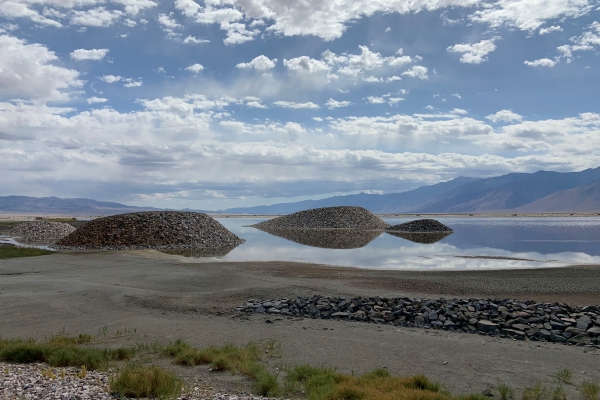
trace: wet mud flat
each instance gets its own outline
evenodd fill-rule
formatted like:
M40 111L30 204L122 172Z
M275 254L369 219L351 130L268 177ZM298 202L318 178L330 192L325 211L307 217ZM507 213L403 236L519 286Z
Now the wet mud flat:
M167 343L181 338L196 346L221 345L227 342L243 345L251 341L276 340L282 344L283 356L272 362L274 367L302 364L333 366L342 372L362 373L384 365L395 375L424 374L443 383L454 393L478 393L503 381L519 389L540 382L549 384L560 369L567 368L591 381L600 381L600 349L537 341L520 340L448 331L343 320L317 319L283 315L238 313L235 308L251 299L294 299L300 296L361 297L414 298L513 298L524 301L558 302L581 306L597 303L600 298L600 266L584 266L561 269L460 272L380 271L286 262L214 262L151 251L114 251L55 254L51 256L0 261L0 335L7 338L32 337L40 339L62 331L73 334L135 329L139 336L124 340Z

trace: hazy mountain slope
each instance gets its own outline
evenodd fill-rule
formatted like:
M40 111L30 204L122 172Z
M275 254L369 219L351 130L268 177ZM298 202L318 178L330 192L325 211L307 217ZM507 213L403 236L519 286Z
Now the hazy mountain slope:
M510 174L499 177L485 179L461 186L447 193L437 196L417 209L420 212L442 212L447 213L478 212L504 210L511 210L525 205L557 192L588 184L600 179L600 167L579 172L567 173L541 171L531 174Z
M515 209L515 211L522 212L529 212L533 213L538 212L600 212L600 179L590 184L554 193L538 200Z
M110 202L103 202L90 199L65 199L54 197L47 197L39 198L23 196L0 196L0 213L20 213L43 214L93 215L101 215L116 214L148 210L158 210L150 207L140 207L128 206L123 204Z
M295 212L314 208L334 206L358 206L363 207L372 212L385 213L408 212L422 204L433 197L446 192L460 186L477 180L477 178L460 177L453 180L432 185L405 192L380 195L376 194L367 194L363 193L355 195L336 196L320 200L311 200L289 203L281 203L268 206L244 207L232 208L222 211L232 213L263 214L287 214Z

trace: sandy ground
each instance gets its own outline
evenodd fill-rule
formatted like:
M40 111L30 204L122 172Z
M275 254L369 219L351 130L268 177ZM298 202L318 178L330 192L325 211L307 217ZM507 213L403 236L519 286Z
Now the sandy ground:
M519 341L469 334L338 321L278 318L263 315L243 316L231 310L250 298L277 298L316 294L353 296L358 295L452 297L507 297L586 304L600 304L600 266L584 266L561 269L508 271L456 272L410 272L365 270L294 263L233 263L207 262L150 251L124 252L61 253L49 256L0 261L0 336L14 338L43 338L62 331L69 334L125 331L137 333L122 340L166 343L181 338L197 346L220 345L229 342L244 344L250 341L278 340L282 344L283 356L267 360L271 368L302 364L334 366L340 371L362 373L384 365L397 375L424 374L443 383L455 394L478 393L503 381L521 389L539 381L551 386L556 386L555 373L564 368L572 370L576 384L586 380L600 383L600 350L554 344ZM181 373L192 374L194 370L179 368ZM575 386L569 386L566 391L576 392Z

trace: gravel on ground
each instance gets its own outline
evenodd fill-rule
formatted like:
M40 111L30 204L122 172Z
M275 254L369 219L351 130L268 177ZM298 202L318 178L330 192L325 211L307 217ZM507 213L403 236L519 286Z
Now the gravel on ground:
M234 247L245 242L214 219L204 213L165 211L152 211L118 215L96 219L89 222L58 242L53 247L66 250L82 250L89 249L112 250L137 249L177 249L182 250L204 248L211 248Z
M51 244L63 238L76 230L72 225L60 222L42 221L33 221L31 222L25 222L16 226L8 232L9 236L15 237L18 242L26 244L31 244L44 245Z
M319 208L298 212L258 223L252 226L259 228L282 229L355 229L372 230L385 229L389 227L387 223L369 211L361 207L351 206L340 206L336 207L331 207Z

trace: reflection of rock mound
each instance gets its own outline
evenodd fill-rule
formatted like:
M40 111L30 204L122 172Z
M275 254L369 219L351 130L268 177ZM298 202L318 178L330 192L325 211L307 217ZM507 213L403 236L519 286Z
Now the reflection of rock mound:
M386 229L388 231L398 232L417 233L452 233L453 230L438 221L431 219L422 219L392 226Z
M402 238L416 243L427 244L432 244L437 242L452 234L452 232L436 233L421 233L401 232L387 231L388 234Z
M332 207L320 208L303 211L261 222L253 226L258 228L281 229L360 229L367 230L388 228L389 224L362 207L346 206L341 206L337 207Z
M176 249L165 249L159 250L163 253L193 258L214 257L222 257L226 255L238 246L227 246L229 247L207 248L183 249L180 250Z
M256 228L273 235L301 244L314 247L334 249L353 249L365 246L383 233L380 231L366 231L354 229L273 229L266 227L256 226Z
M26 222L18 225L8 232L9 236L15 237L17 241L24 244L37 245L47 245L52 244L73 232L76 229L71 225L66 223L46 221L37 221L33 222Z
M65 249L142 249L146 248L169 249L183 249L218 248L236 246L244 241L208 215L202 213L188 212L159 211L157 212L144 212L118 215L92 220L58 242L55 247Z

